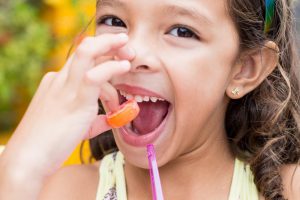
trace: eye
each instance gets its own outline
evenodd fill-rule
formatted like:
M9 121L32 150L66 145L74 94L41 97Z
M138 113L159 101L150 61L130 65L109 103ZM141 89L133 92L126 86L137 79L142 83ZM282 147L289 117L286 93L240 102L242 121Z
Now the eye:
M189 29L185 27L175 27L170 30L172 31L169 31L169 35L170 34L177 37L190 38L199 39L199 38L194 32Z
M97 20L97 24L100 25L114 26L119 27L126 27L126 25L122 20L117 17L113 16L104 16L102 17Z

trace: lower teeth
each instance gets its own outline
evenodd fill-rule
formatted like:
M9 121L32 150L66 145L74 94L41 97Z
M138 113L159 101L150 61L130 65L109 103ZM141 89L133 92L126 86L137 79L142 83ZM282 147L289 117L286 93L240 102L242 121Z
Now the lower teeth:
M124 126L128 129L132 130L133 129L132 124L132 122L129 123Z
M138 129L137 131L135 127L134 127L132 122L130 123L128 123L125 127L130 130L136 134L139 134Z
M139 134L138 129L137 131L135 127L131 125L131 129L134 133ZM132 124L132 123L131 122L131 124Z

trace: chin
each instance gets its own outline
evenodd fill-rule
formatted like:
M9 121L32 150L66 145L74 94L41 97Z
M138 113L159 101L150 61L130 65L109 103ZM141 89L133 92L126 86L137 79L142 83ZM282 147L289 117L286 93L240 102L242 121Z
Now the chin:
M121 134L123 134L118 130L120 129L116 129L114 130L113 131L115 140L118 147L120 151L121 151L125 158L126 162L137 167L145 169L149 169L148 162L147 152L147 148L145 144L145 146L138 146L129 144L126 142ZM153 143L155 150L157 162L159 167L163 166L164 165L169 162L173 158L175 154L176 153L171 150L174 148L170 148L170 143L175 135L170 134L175 132L173 132L173 131L169 131L169 132L164 134L157 138L157 140Z

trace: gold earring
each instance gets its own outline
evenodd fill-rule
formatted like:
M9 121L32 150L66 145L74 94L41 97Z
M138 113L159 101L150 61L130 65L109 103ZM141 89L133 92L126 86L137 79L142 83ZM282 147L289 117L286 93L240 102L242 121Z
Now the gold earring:
M239 95L240 91L239 88L234 88L231 93L236 96Z

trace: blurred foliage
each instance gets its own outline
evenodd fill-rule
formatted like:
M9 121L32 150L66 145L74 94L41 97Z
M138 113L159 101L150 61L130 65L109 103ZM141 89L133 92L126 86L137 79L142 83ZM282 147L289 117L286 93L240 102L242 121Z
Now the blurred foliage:
M6 144L10 137L12 130L23 114L42 75L47 71L59 70L65 62L68 51L75 39L77 41L76 36L84 30L95 14L95 10L96 0L7 0L0 0L0 144ZM72 164L80 164L80 158L81 146L78 145L73 154L66 160L65 165ZM82 150L82 155L84 160L88 160L90 153L88 142L84 144ZM94 35L94 26L89 26L84 35Z
M45 72L60 69L66 60L67 53L76 36L82 31L94 15L95 11L96 0L10 0L0 0L0 132L11 130L16 124L25 110L36 89L41 78ZM87 34L92 34L94 30L92 27Z
M17 112L21 109L24 104L28 104L29 99L31 98L44 71L43 68L49 52L53 43L50 31L49 30L49 26L39 18L39 14L37 8L25 0L14 0L4 1L0 0L0 5L0 131L7 129L14 125L17 117Z
M66 55L70 48L70 47L77 37L81 37L81 32L86 29L85 35L94 35L94 26L87 27L90 22L92 22L93 16L95 15L96 5L96 0L44 0L43 15L44 20L48 22L51 26L53 35L55 39L56 44L51 53L51 64L53 67L53 69L60 69L66 60Z

